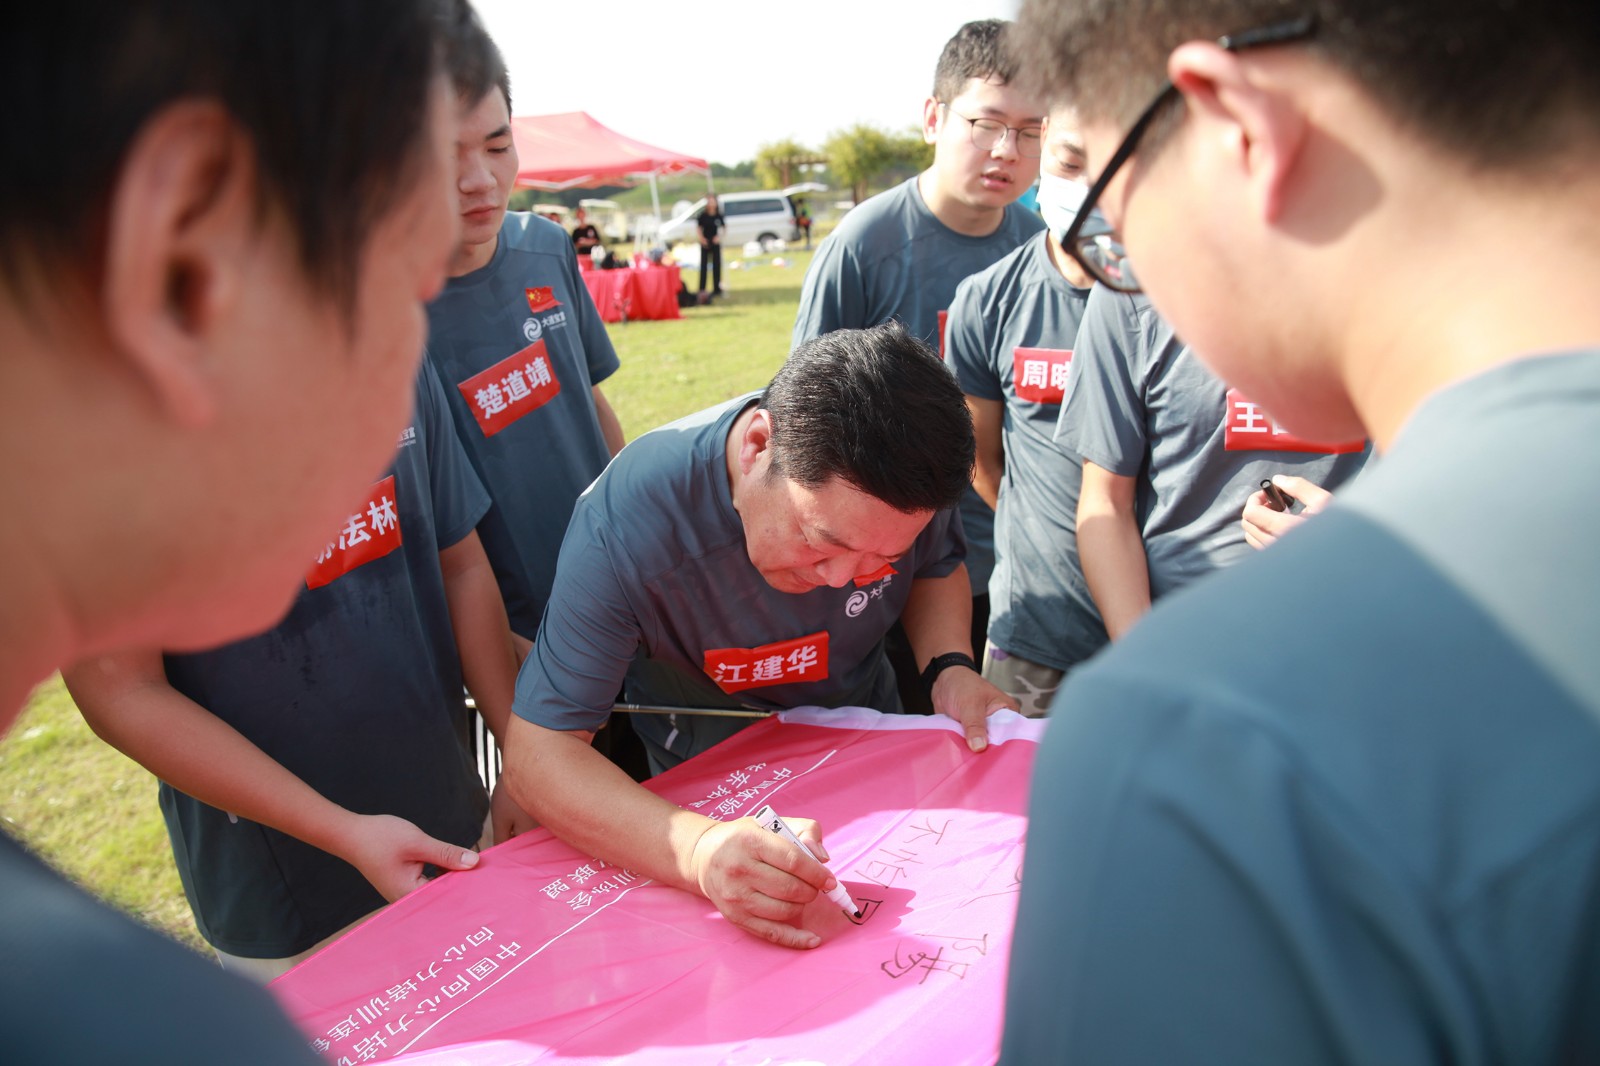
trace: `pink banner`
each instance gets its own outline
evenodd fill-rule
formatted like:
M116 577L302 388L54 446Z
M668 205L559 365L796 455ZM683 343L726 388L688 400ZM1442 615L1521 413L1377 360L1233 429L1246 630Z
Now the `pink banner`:
M272 985L280 1001L329 1061L507 1065L528 1063L773 1064L991 1063L997 1057L1005 972L1021 870L1027 786L1041 724L1005 712L994 720L997 742L981 755L970 754L953 722L856 710L792 713L759 723L648 785L667 799L721 820L743 817L770 803L783 816L821 821L833 869L865 914L857 923L819 896L801 920L825 942L805 953L772 946L731 927L707 901L577 852L540 830L489 850L474 871L449 874L397 903Z

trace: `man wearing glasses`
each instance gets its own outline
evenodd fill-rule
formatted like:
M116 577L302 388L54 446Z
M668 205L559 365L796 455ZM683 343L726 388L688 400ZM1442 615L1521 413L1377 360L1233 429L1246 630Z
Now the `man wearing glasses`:
M1037 178L1043 109L1012 83L1016 65L1004 42L1005 21L985 20L965 24L945 46L936 69L933 93L924 103L923 136L934 148L934 162L926 171L854 208L819 248L805 279L791 347L836 329L869 327L898 319L912 335L943 353L943 320L958 283L998 261L1044 227L1038 216L1015 203ZM967 570L974 594L973 643L981 649L988 613L987 587L992 566L992 510L971 490L960 506L968 545ZM914 678L921 664L912 665L897 658L902 697L910 707L928 709Z
M1202 359L1294 433L1319 440L1369 436L1384 462L1283 543L1173 597L1065 685L1038 759L1002 1062L1539 1063L1600 1061L1600 816L1600 558L1593 549L1600 522L1600 308L1593 296L1600 265L1600 28L1586 4L1233 0L1199 3L1028 1L1019 23L1035 77L1079 107L1104 228L1068 234L1072 254L1110 286L1141 287ZM1486 279L1483 254L1510 234L1538 241L1540 270L1509 262ZM1559 490L1526 509L1530 485L1549 475Z

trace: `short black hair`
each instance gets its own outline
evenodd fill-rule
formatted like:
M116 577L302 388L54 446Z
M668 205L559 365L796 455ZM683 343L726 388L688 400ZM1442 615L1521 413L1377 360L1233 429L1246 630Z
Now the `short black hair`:
M307 279L347 309L353 304L359 258L373 227L411 187L421 159L444 14L432 0L55 0L44 4L6 5L0 26L0 140L7 148L0 166L0 277L20 296L29 267L96 273L103 252L106 212L126 152L145 124L166 107L184 98L217 100L252 141L262 200L287 216Z
M789 355L759 402L772 416L771 471L812 488L837 478L906 514L954 507L970 483L976 452L970 412L954 375L930 349L894 322L865 330L837 330L806 342Z
M1018 78L1031 90L1073 103L1085 121L1110 121L1126 128L1163 83L1168 55L1182 42L1215 38L1311 15L1316 30L1306 41L1297 43L1352 78L1398 125L1483 172L1534 168L1579 146L1591 151L1600 135L1600 19L1592 0L1333 0L1025 0L1014 33L1023 69Z
M1016 76L1018 64L1011 47L1007 30L1010 25L1006 20L989 19L968 22L946 43L936 66L932 96L942 103L948 103L963 91L968 80L993 78L1002 83L1010 83Z
M513 111L509 73L502 54L468 0L441 0L445 8L444 16L447 27L443 42L446 69L459 98L475 107L491 89L498 87L506 103L508 116Z

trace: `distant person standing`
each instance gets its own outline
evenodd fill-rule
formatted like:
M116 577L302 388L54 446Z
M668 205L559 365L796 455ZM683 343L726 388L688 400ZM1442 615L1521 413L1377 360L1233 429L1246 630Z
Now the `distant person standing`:
M701 258L698 291L703 295L706 291L706 279L708 263L712 273L714 296L722 295L721 282L721 250L720 235L727 227L715 194L709 194L704 208L698 217L698 224L700 232Z
M601 246L602 238L596 226L588 222L585 209L579 207L576 211L576 225L571 235L572 241L576 254L581 257L588 256L593 248Z
M804 200L796 200L795 205L795 215L796 225L802 235L804 242L804 248L808 250L811 248L811 234L812 218L808 206Z

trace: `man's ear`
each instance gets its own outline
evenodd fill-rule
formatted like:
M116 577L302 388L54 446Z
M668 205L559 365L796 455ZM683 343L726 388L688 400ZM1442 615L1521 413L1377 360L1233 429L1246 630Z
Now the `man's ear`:
M1233 168L1248 185L1248 196L1263 223L1275 223L1284 207L1288 183L1307 136L1307 119L1295 99L1260 66L1209 42L1194 41L1179 46L1168 59L1169 78L1182 94L1192 115L1199 119L1201 144L1223 150L1222 165Z
M922 128L922 133L925 143L934 144L938 139L940 117L939 110L942 104L931 96L925 100Z
M772 434L772 425L770 412L765 409L758 409L746 427L740 443L738 456L741 472L748 475L762 462L763 456L769 456Z
M212 354L232 308L245 296L242 272L258 230L255 159L249 140L220 105L190 100L168 106L141 128L126 154L110 198L106 232L102 298L106 328L118 356L151 389L163 411L185 427L203 426L216 417L218 396Z

